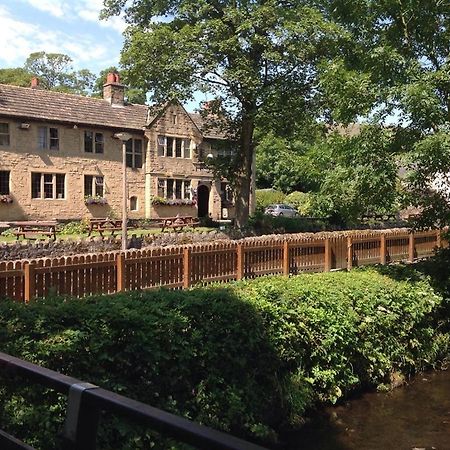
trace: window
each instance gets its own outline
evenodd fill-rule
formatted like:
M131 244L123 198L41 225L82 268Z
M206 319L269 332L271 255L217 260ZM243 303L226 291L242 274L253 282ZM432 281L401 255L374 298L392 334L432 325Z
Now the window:
M178 119L176 114L172 114L172 124L175 125L178 123Z
M233 194L231 189L228 184L229 183L223 182L221 184L221 197L222 203L227 204L233 203Z
M84 131L84 148L85 152L102 154L104 151L104 141L103 134L101 133L90 131Z
M143 161L142 148L142 139L131 139L126 142L126 166L132 168L142 168Z
M104 176L84 175L84 197L104 197Z
M33 199L65 199L65 175L63 174L32 173L31 188L31 195Z
M39 127L38 130L38 148L41 149L59 150L59 136L57 128Z
M9 146L10 144L9 124L7 123L0 123L0 146Z
M191 139L186 139L167 136L159 135L157 143L157 148L158 156L174 157L181 158L191 158Z
M10 172L8 171L2 171L4 170L0 171L0 195L9 195L10 193Z
M191 199L191 180L173 179L158 179L158 197L169 199Z
M136 196L132 196L131 198L130 196L130 211L137 211L138 209L138 201Z

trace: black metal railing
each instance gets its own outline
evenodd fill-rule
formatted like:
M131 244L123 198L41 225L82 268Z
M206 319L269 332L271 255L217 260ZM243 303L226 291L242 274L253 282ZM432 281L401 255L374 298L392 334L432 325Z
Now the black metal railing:
M64 450L94 450L96 446L97 429L100 412L104 411L123 416L136 422L144 425L166 436L201 449L214 450L264 450L263 447L247 442L228 434L217 431L164 411L90 384L0 352L0 370L9 374L25 376L35 382L68 396L68 403L63 434ZM0 430L0 450L33 450L33 448L4 432Z

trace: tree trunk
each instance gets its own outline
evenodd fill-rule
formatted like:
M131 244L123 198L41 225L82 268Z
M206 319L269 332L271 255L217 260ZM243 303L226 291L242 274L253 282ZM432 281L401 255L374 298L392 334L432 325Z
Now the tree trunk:
M241 160L241 171L237 174L236 193L236 198L235 202L236 210L236 224L238 228L247 225L249 217L251 183L253 176L252 172L253 152L254 152L253 145L254 120L252 114L244 114L242 122L240 150Z

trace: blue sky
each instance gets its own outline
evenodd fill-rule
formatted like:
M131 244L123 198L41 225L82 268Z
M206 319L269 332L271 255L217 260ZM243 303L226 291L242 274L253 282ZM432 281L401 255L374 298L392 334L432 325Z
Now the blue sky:
M123 41L122 34L126 23L120 18L116 17L106 21L100 21L98 17L102 6L102 0L0 0L0 40L2 47L0 54L0 68L22 66L26 58L31 52L40 51L65 53L73 59L74 69L86 68L96 73L109 66L118 64Z
M106 21L98 18L103 5L103 0L0 0L0 68L21 67L30 53L39 51L63 53L72 57L74 70L85 68L96 74L101 70L119 63L121 49L123 45L123 38L122 34L126 26L125 22L119 17L114 17ZM206 99L204 95L198 93L195 101L186 104L187 109L191 111L198 107L198 102Z

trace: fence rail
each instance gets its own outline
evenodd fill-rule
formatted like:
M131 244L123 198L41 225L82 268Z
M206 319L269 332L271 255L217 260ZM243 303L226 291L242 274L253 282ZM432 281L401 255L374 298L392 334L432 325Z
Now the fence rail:
M442 240L440 229L413 233L404 228L394 230L342 232L311 234L289 235L284 238L275 237L263 239L211 243L106 253L28 260L0 262L0 298L7 297L26 303L34 298L52 295L66 295L81 297L96 294L106 294L132 290L164 287L174 289L190 288L193 284L231 281L271 274L294 274L345 269L349 270L353 267L399 261L408 261L431 256L436 248L448 244Z
M61 448L68 450L95 450L99 416L101 411L128 418L135 422L140 423L166 436L174 438L180 442L191 444L197 448L208 450L266 450L260 446L198 424L188 420L96 386L0 352L0 371L4 374L12 376L19 374L28 378L35 382L50 388L68 396L68 401ZM5 450L35 450L16 438L0 430L0 449Z

